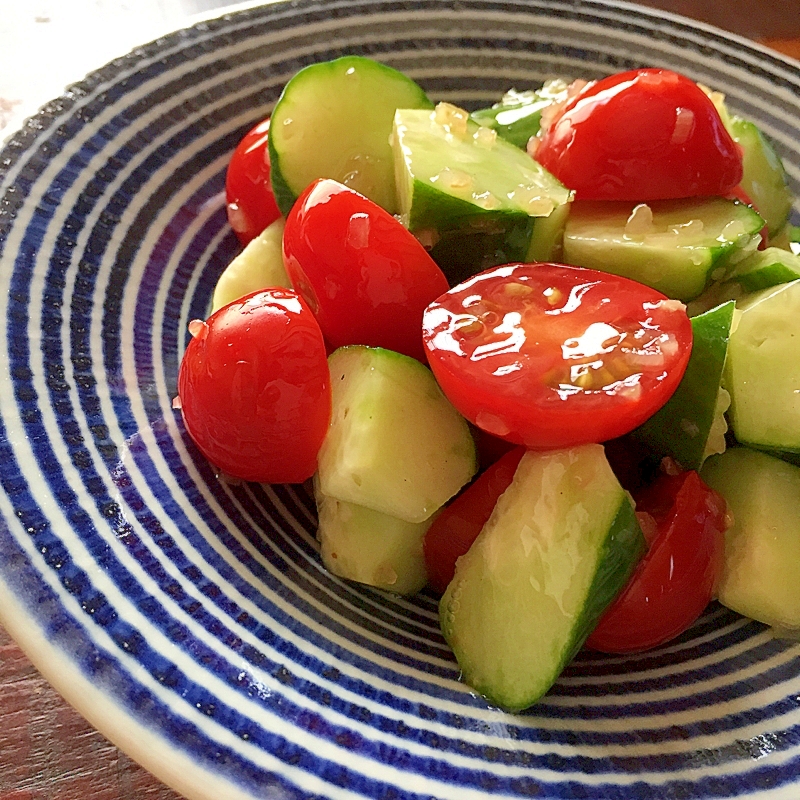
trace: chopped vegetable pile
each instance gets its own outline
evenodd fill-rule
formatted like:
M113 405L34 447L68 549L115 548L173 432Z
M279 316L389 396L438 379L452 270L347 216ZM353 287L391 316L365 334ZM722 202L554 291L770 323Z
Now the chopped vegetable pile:
M641 69L590 82L552 81L537 89L513 90L492 107L471 113L447 103L433 104L418 85L394 69L361 57L347 57L307 67L289 81L270 118L249 131L233 155L227 174L228 217L244 248L219 278L209 319L189 325L193 337L181 363L177 404L190 437L224 477L271 483L314 482L322 563L336 576L409 595L427 586L441 595L440 625L468 684L497 706L516 711L538 702L580 647L625 654L658 646L687 630L712 599L785 632L800 632L800 372L795 343L800 331L800 230L791 223L792 196L777 152L753 123L732 114L721 96L668 69Z

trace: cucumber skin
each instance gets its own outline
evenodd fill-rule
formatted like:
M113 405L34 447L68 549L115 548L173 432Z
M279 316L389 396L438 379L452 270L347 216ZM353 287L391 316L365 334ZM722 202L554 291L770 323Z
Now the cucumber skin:
M409 221L409 229L413 231L438 226L443 222L450 225L429 252L431 256L445 274L451 287L455 286L479 272L501 264L514 263L549 262L560 259L564 231L570 208L569 202L558 206L546 217L536 217L511 209L476 212L473 204L455 197L443 201L442 194L423 181L415 180L412 191L414 213ZM442 217L442 208L447 210L446 216Z
M284 218L288 215L299 196L294 193L284 178L279 166L280 161L280 157L276 150L270 137L268 140L268 148L271 170L270 177L273 194L279 209Z
M602 548L602 554L580 618L574 629L575 634L572 645L559 670L559 674L579 651L605 611L626 586L641 559L647 551L648 547L636 515L634 506L626 494L622 499L619 509L610 527Z
M800 278L800 257L788 251L774 247L769 247L762 251L757 251L737 265L728 281L738 283L744 291L749 293L772 287L782 283L787 283Z
M717 397L722 378L736 303L731 301L692 318L693 340L692 352L684 377L670 400L646 422L630 434L631 438L647 447L654 460L660 461L665 456L672 456L685 470L698 470L702 464L705 446L714 418ZM698 435L690 436L685 429L686 422L698 429Z
M292 91L292 84L299 78L301 83L308 75L310 71L318 71L325 68L332 69L349 63L355 66L368 62L372 67L384 71L387 76L394 78L400 77L410 85L415 83L400 71L372 59L359 56L346 55L333 60L311 64L298 71L286 84L272 112L273 118L279 110L281 100ZM270 178L274 196L281 214L286 217L301 193L306 187L300 187L296 193L284 177L280 154L274 142L275 137L271 134L268 138L268 150L270 162ZM433 109L434 105L427 96L422 88L417 86L419 92L418 103L415 107ZM319 175L318 178L331 177L338 180L337 176ZM387 130L387 138L391 131L391 120ZM395 209L387 209L390 213L394 213Z

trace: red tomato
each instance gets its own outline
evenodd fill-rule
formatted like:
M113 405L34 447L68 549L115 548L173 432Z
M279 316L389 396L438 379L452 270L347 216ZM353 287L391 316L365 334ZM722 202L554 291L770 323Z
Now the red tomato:
M495 267L460 284L431 304L424 314L423 333L430 365L446 396L467 419L488 432L533 449L558 448L615 438L638 426L666 402L680 382L690 355L692 340L691 324L682 304L629 279L582 268L550 264L526 264Z
M581 199L644 201L702 196L725 195L740 182L742 175L741 151L725 128L711 100L693 81L672 71L659 69L640 69L611 76L589 84L567 103L544 133L535 156L536 160L557 177Z
M252 293L218 310L205 322L197 320L190 325L193 337L182 359L178 381L178 392L186 429L204 455L223 472L243 480L270 483L297 483L308 479L316 470L317 454L328 427L331 410L330 379L322 333L311 311L295 292L280 287Z
M525 452L525 448L517 447L491 466L448 506L438 515L426 533L423 545L429 584L434 590L443 593L453 578L457 559L467 552L489 518L499 498L511 483L519 463Z
M726 527L726 507L723 498L711 489L692 471L673 476L663 475L637 501L637 511L644 511L656 519L657 531L649 550L637 567L626 588L605 613L587 641L587 646L608 653L638 652L660 645L680 634L697 619L713 597L722 565L724 532Z
M267 144L270 119L265 119L247 133L236 148L229 164L226 176L226 196L228 220L243 246L256 237L270 224L281 216L271 186L271 171Z
M420 243L389 213L362 195L331 179L322 179L311 184L299 198L288 215L284 237L284 262L292 284L305 299L316 315L324 335L333 348L353 344L382 347L424 360L420 329L423 311L429 303L449 288L445 276Z

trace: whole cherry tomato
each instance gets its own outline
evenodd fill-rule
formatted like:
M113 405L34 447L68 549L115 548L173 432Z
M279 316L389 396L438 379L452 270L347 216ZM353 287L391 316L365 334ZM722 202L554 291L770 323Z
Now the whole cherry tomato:
M726 505L721 496L706 485L695 471L674 475L663 475L637 499L637 512L649 513L656 521L656 534L647 553L637 567L627 586L605 613L587 641L587 646L608 653L638 652L663 644L680 634L697 619L713 597L721 569L726 523Z
M243 246L256 237L270 224L281 216L271 186L271 173L268 146L269 119L265 119L249 131L238 144L230 161L226 175L226 196L228 220Z
M226 474L245 480L268 483L299 483L315 473L318 451L327 430L331 412L331 389L324 342L319 326L303 300L292 290L277 288L254 292L218 310L206 322L195 320L190 326L193 337L183 356L178 377L178 395L186 429L205 457Z
M298 199L287 218L283 241L285 266L291 282L315 313L325 337L332 348L353 344L381 347L424 360L420 329L424 308L449 288L445 276L423 247L393 216L364 196L331 179L321 179L311 184Z
M520 264L496 267L461 283L430 305L424 314L423 335L431 368L448 399L473 424L497 436L533 449L558 448L616 438L638 426L666 402L681 380L691 352L692 326L682 304L629 279L586 269L552 264Z
M492 465L438 515L426 533L423 544L429 586L442 594L453 578L457 559L467 552L489 518L499 498L511 483L525 449L517 446Z
M544 133L535 155L536 160L557 177L581 199L641 201L720 195L725 195L738 185L742 177L742 153L725 128L711 100L694 82L676 72L660 69L640 69L618 74L590 83L564 106Z

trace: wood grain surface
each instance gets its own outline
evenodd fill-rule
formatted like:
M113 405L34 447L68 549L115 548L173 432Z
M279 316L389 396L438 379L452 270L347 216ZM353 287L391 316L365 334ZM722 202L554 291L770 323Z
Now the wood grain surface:
M179 800L180 796L162 784L98 733L49 686L9 636L0 627L0 800ZM792 57L800 58L800 30L796 38L768 39L763 42ZM800 15L794 13L792 22L800 29Z
M166 787L97 732L50 687L4 630L0 627L0 800L177 800L180 796Z

